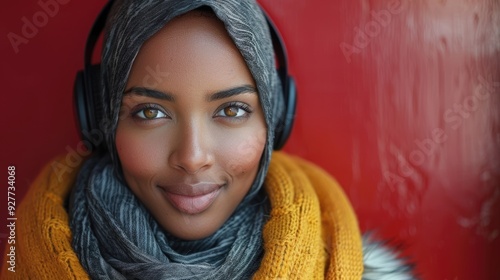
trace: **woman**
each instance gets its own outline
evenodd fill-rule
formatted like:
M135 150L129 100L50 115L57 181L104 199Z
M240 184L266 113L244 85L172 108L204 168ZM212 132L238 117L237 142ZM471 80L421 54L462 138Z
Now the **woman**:
M339 186L326 173L310 163L272 150L278 120L283 110L281 87L275 68L271 41L265 19L256 3L249 1L123 1L116 2L109 18L102 59L104 117L113 125L105 131L107 152L93 156L83 163L76 179L74 172L57 181L50 167L44 170L26 198L20 214L34 219L25 218L18 234L34 234L32 241L18 245L18 263L30 264L19 268L15 274L4 270L1 277L28 278L157 279L340 279L384 279L411 279L406 266L377 244L365 242L363 250L355 216ZM62 206L71 188L72 192L67 209ZM152 79L151 68L162 74Z

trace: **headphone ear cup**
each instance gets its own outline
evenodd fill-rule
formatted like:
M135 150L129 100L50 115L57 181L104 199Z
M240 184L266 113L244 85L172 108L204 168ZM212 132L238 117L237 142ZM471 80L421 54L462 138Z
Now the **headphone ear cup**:
M77 72L75 79L74 86L74 107L75 117L80 133L81 139L87 140L85 136L82 132L85 131L89 131L90 124L89 117L87 110L87 103L85 85L84 71L82 70ZM90 149L92 147L86 147Z
M276 150L280 150L284 145L289 137L291 133L295 117L297 96L296 86L293 77L288 76L283 84L283 91L285 106L285 111L277 126L275 131L276 131L273 149Z
M88 86L91 91L87 93L89 97L91 97L89 104L89 109L92 109L91 122L91 130L101 130L100 122L103 120L104 112L103 104L101 98L103 87L101 83L101 75L100 64L90 65Z
M74 88L74 98L76 117L80 129L81 139L85 141L87 148L92 151L104 149L104 133L99 125L103 115L103 105L100 98L102 87L100 80L100 64L88 66L85 71L78 71L75 81Z

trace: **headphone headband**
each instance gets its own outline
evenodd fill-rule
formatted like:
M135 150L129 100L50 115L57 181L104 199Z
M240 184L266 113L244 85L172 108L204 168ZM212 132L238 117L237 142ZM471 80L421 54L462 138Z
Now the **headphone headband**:
M90 66L92 62L91 62L94 50L100 35L103 31L106 23L107 18L110 12L113 1L109 1L103 8L99 14L92 27L86 42L84 58L84 63L85 67Z

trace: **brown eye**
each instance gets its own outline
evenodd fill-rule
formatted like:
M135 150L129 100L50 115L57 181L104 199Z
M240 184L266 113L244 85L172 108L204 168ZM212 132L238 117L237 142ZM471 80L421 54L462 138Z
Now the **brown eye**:
M235 107L228 107L224 108L224 114L229 117L233 117L237 116L239 108Z
M222 105L225 107L221 107L217 110L219 110L215 115L215 116L220 117L231 119L238 119L247 117L251 114L252 110L251 109L248 105L241 102L234 102L226 104Z
M158 114L158 110L154 109L144 109L143 111L145 118L150 119L156 118Z
M135 113L134 114L135 117L146 120L152 120L162 118L166 118L167 116L162 110L154 108L155 107L148 107L150 108L145 108L141 109Z

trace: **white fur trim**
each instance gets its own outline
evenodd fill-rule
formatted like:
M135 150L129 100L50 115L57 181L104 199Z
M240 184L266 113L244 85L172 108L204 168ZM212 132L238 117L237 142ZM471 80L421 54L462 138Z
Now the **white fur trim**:
M364 234L362 239L363 245L363 256L364 270L362 280L409 280L418 279L411 273L411 266L405 263L405 261L399 258L397 252L387 246L385 246L381 241L373 241L370 234Z

